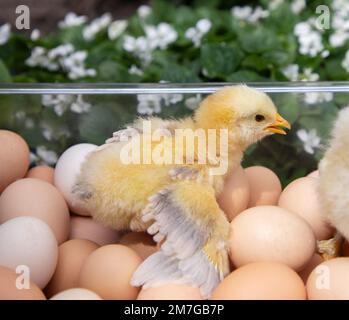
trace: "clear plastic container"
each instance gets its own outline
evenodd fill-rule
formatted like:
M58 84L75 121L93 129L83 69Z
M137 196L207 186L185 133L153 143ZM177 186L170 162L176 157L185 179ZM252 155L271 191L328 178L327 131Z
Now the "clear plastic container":
M163 117L181 117L191 114L202 98L229 83L167 84L111 84L101 83L79 84L13 84L0 84L0 128L15 131L24 137L30 146L34 162L49 162L53 165L57 156L71 145L82 142L101 144L116 131L139 116L157 115ZM267 166L276 172L284 184L315 169L324 149L334 120L339 109L349 104L349 82L290 82L276 83L267 82L247 84L269 94L284 117L292 124L292 131L286 136L272 136L247 150L243 164L247 166L257 164Z

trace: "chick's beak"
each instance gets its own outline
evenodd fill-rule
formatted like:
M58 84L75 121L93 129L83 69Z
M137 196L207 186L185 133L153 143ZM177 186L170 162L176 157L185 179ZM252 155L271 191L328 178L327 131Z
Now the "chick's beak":
M275 122L264 129L265 130L269 132L274 133L285 135L288 133L283 129L291 129L291 126L289 122L285 119L278 113L277 113Z

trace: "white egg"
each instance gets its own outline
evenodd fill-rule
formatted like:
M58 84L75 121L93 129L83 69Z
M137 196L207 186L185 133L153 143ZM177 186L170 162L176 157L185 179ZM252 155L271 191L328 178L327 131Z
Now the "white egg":
M54 184L60 191L63 195L68 204L70 209L75 213L86 216L90 215L77 200L73 197L72 190L74 184L77 176L80 172L82 164L89 153L97 148L97 145L84 143L75 145L67 149L60 157L56 165L54 179Z
M13 269L22 277L25 282L25 277L29 276L31 280L40 288L44 288L51 278L56 268L58 256L58 247L56 238L50 227L44 222L37 218L26 216L22 216L7 221L0 226L0 265Z

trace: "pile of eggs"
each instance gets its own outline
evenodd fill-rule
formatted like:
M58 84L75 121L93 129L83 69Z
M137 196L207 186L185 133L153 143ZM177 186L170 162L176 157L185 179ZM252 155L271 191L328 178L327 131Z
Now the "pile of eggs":
M124 233L109 229L94 221L81 205L72 198L71 191L74 180L86 155L97 147L91 144L79 144L71 147L62 154L55 169L45 166L39 166L29 169L29 149L27 144L18 134L0 129L0 299L50 299L57 300L136 299L140 300L163 299L202 299L199 289L181 284L169 284L154 288L143 289L130 286L131 276L144 259L159 249L150 236L145 233L128 232ZM230 222L231 229L229 253L232 271L213 292L211 299L349 299L349 289L345 279L349 279L349 251L345 245L341 257L325 261L316 252L317 240L331 239L336 231L322 218L316 192L317 172L294 181L283 190L277 176L265 167L256 166L244 169L240 167L228 178L223 192L217 200ZM331 280L328 285L326 275Z

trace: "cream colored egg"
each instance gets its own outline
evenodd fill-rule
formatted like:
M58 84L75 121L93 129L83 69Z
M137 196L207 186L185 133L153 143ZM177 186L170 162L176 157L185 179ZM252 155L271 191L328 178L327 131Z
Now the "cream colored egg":
M93 242L88 240L78 239L74 239L63 243L59 247L58 262L54 273L50 281L45 289L45 293L48 298L62 291L72 288L77 287L81 269L87 257L95 250L99 247L98 245Z
M54 184L54 170L52 167L46 166L36 166L29 170L26 176L28 178L34 178L42 180L52 184Z
M97 294L90 290L89 290L82 288L73 288L60 292L53 296L50 300L102 300Z
M299 273L300 276L306 284L306 282L307 280L312 271L321 263L325 260L317 253L315 253L311 259L306 265Z
M294 270L283 264L272 262L260 262L258 263L252 263L239 268L226 277L219 285L213 293L212 298L214 300L306 300L306 292L304 284L302 280Z
M250 192L250 200L248 206L249 207L259 206L264 205L276 205L282 190L282 187L279 179L275 173L271 170L265 167L259 166L254 166L245 169L246 174L249 182Z
M314 234L308 223L303 219L296 215L276 206L260 206L248 209L241 213L231 222L230 243L230 256L234 265L239 267L252 262L263 262L263 261L283 263L296 270L301 270L308 262L314 254L316 242Z
M123 245L127 246L135 251L143 260L145 259L157 251L158 251L158 247L156 241L155 243L152 237L152 236L144 232L130 232L126 234L121 238L119 243Z
M313 270L308 279L307 284L307 289L308 299L313 300L349 300L349 258L345 257L341 257L326 261L320 264Z
M280 196L278 205L283 208L300 216L308 222L314 231L317 240L322 240L331 238L334 234L334 230L326 220L321 212L320 202L318 198L317 187L318 179L307 177L296 179L286 187Z
M69 210L64 199L58 190L50 183L38 179L28 178L18 180L6 188L0 197L0 223L19 216L32 216L41 219L49 225L54 233L59 244L63 242L68 238L70 219Z
M71 218L69 239L86 239L94 242L101 246L109 244L113 244L118 242L120 238L120 233L117 231L105 226L89 217L73 216Z
M125 246L115 244L104 246L94 251L86 260L81 270L79 281L79 287L82 287L91 290L96 293L103 299L135 299L139 292L139 288L133 287L130 283L132 275L141 263L142 259L131 249Z
M201 296L199 288L187 285L181 284L166 284L161 286L144 289L141 290L136 300L202 300L202 296Z
M316 170L312 172L307 175L307 177L315 178L319 178L319 170Z
M0 130L0 173L0 193L10 184L15 181L24 177L28 169L30 156L29 148L27 144L22 137L15 133L10 131L4 130Z
M249 202L250 196L250 191L249 184L247 176L245 172L240 165L237 169L235 169L231 175L227 177L226 182L225 180L224 188L217 200L219 205L225 213L229 221L230 221L238 214L247 208Z
M66 150L60 157L56 165L54 179L54 184L60 191L63 195L67 202L71 210L75 213L81 215L90 215L86 210L81 202L78 201L73 195L72 190L74 185L76 181L76 178L80 172L82 163L83 163L89 153L95 150L98 146L91 144L84 143L75 145Z
M24 278L23 269L18 269L19 273L17 273L13 270L6 267L0 266L0 300L46 300L45 296L38 286L29 279L28 281Z
M48 225L41 220L33 217L18 217L5 222L0 227L0 265L16 270L20 265L24 273L29 274L31 280L40 288L44 288L51 278L55 270L58 256L58 250L56 238Z

